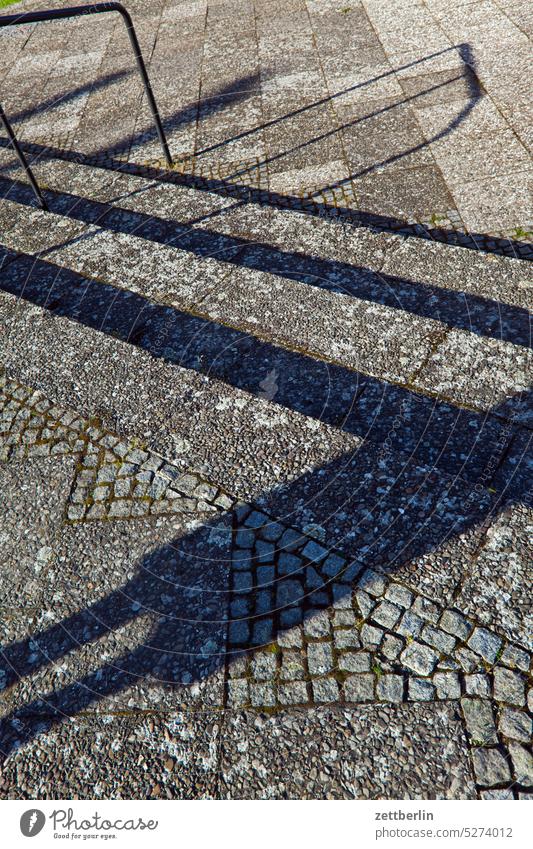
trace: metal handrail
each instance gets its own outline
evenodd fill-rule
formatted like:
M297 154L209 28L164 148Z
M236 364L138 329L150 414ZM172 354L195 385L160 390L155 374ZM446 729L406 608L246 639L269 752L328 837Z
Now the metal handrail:
M172 165L172 160L168 145L137 37L130 14L123 5L117 2L105 2L97 4L84 5L62 9L56 9L0 16L0 27L25 24L35 23L109 12L118 12L122 17L125 23L138 68L142 78L159 139L168 165ZM0 103L0 122L4 127L12 146L28 178L38 202L43 209L48 210L47 205L38 186L34 176L5 113Z

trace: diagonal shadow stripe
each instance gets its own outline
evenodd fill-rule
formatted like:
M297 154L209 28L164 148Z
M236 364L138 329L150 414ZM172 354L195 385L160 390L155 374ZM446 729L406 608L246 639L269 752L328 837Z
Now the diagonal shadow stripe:
M502 418L459 408L400 386L387 383L349 368L316 360L310 355L285 348L258 338L248 333L172 307L154 303L145 296L121 289L26 255L20 256L4 269L0 285L3 290L99 331L137 346L166 361L207 375L258 397L267 397L277 405L313 418L380 446L390 434L393 422L399 411L407 427L402 430L402 440L393 447L400 457L416 456L418 463L436 466L474 482L479 478L481 460L501 438L513 413L502 405ZM504 440L507 446L514 433L514 427Z
M51 211L69 218L98 226L104 230L136 236L156 243L173 246L199 257L213 257L225 264L262 271L342 294L370 301L444 323L479 335L503 340L528 347L532 344L529 310L470 293L442 289L437 284L421 283L391 275L377 273L365 268L338 261L322 259L223 234L203 227L199 228L174 220L113 207L73 194L47 191L45 195ZM24 184L0 179L0 193L17 203L31 206L33 201L31 190ZM48 249L39 256L51 255L74 243L68 240ZM76 237L75 242L91 240L91 233Z
M37 700L21 706L2 721L4 756L10 753L15 727L18 746L62 719L90 708L109 696L148 680L164 682L167 687L179 687L182 681L203 681L229 659L223 643L226 623L234 621L227 608L229 570L228 549L223 540L213 541L212 527L220 528L220 520L153 550L139 563L135 575L121 587L51 627L2 649L4 675L8 687L26 675L31 675L150 612L156 623L142 643L69 685L46 693ZM435 476L420 474L391 455L377 466L370 454L362 458L370 473L381 475L387 491L375 504L369 502L369 489L360 473L355 493L348 486L355 479L354 468L343 482L343 509L352 511L358 538L352 542L351 564L342 576L342 583L326 575L313 591L268 610L277 617L275 637L283 632L284 611L292 612L291 620L299 621L310 604L315 613L330 606L325 594L335 580L337 604L344 597L367 565L386 564L386 572L393 574L399 567L437 549L448 540L494 518L505 505L531 500L527 493L504 491L495 497L484 491L472 497L473 490L456 479L447 477L442 486L435 488ZM298 482L285 488L284 501L292 504L298 501ZM315 470L307 476L317 480L325 473L337 475L338 460L328 468ZM277 599L283 583L294 585L295 572L277 578ZM209 641L212 648L207 654L198 648ZM350 466L354 457L343 457L340 462ZM412 495L406 485L416 483L416 492ZM328 501L318 507L323 517ZM252 614L243 620L252 622L259 617ZM324 481L319 482L319 492L324 495ZM238 654L255 646L253 642ZM172 599L170 611L166 599ZM362 518L361 510L370 515Z

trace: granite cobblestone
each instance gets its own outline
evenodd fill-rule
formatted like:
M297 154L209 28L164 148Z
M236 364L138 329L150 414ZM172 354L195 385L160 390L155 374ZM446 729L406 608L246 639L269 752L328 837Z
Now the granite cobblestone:
M4 381L1 421L9 423L0 440L6 457L20 451L27 457L39 446L51 452L55 446L78 457L78 466L67 515L72 522L133 519L140 515L170 511L176 501L195 516L202 505L220 513L231 503L234 517L232 572L231 620L228 635L230 654L238 648L242 655L228 662L227 705L235 708L274 709L278 706L338 703L452 701L460 703L471 745L475 774L480 789L513 782L526 794L531 781L531 716L527 712L526 689L530 674L531 653L453 609L448 610L374 569L366 569L356 581L355 593L351 584L331 581L351 564L342 554L248 505L239 505L216 486L191 472L184 473L151 452L137 447L60 408L47 406L38 392L31 399L40 408L36 426L44 436L38 442L21 438L32 421L32 412L16 417L23 394L15 383ZM153 498L138 489L142 485L152 488ZM215 504L222 497L228 499L225 506Z

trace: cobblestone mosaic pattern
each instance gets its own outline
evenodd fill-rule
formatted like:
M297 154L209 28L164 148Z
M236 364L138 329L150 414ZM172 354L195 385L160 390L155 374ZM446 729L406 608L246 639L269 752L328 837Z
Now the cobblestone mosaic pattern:
M169 514L205 513L230 508L233 501L219 489L191 473L185 474L159 456L122 440L69 410L54 405L39 392L4 378L0 378L0 460L76 455L80 457L67 509L67 519L73 521Z
M294 528L251 505L238 504L216 486L194 474L172 473L168 463L129 440L122 440L69 410L52 404L42 394L4 377L2 389L2 463L8 466L47 458L60 462L69 454L79 457L63 521L73 530L81 523L89 528L92 522L159 521L158 514L173 515L175 501L192 500L177 512L185 516L231 516L233 539L227 601L227 643L223 659L225 682L223 698L207 694L206 707L227 714L218 781L206 786L199 777L198 793L237 796L247 794L247 771L233 753L232 735L246 733L251 758L262 733L287 736L308 720L322 734L326 708L341 724L369 723L374 732L393 710L396 723L418 723L424 710L436 711L443 721L461 724L459 748L440 754L440 774L433 777L413 766L418 760L415 749L405 760L406 775L397 790L384 772L375 785L348 772L330 784L322 777L324 763L312 766L326 796L341 797L423 792L424 782L435 781L436 794L456 798L528 798L533 790L531 645L514 642L452 605L444 607L389 575L348 559L327 543L319 527ZM55 731L51 701L37 724L26 711L2 730L2 749L8 752L10 734L29 741L22 746L23 760L45 747L40 762L45 764L69 729ZM190 793L166 762L159 781L152 780L150 795L172 798ZM2 671L0 678L9 705L20 702L12 672ZM6 797L12 795L10 764L18 758L19 772L26 770L15 747L2 772ZM288 791L280 772L279 785L259 783L253 792L274 798ZM74 679L84 681L89 655L82 653L73 668ZM34 697L54 679L35 681L23 698ZM191 651L207 636L200 630L191 632ZM188 702L179 689L165 707ZM134 632L125 631L121 642L140 639ZM77 563L76 549L65 535L65 543ZM150 689L142 697L145 711L150 705ZM94 497L99 487L107 487L104 499ZM150 505L148 512L134 509L137 503ZM105 652L123 649L118 641ZM62 788L61 772L52 773ZM101 504L105 507L94 515L90 510ZM38 786L30 781L24 795ZM71 580L64 569L60 581ZM82 503L83 513L71 513ZM143 494L134 495L140 482ZM176 612L181 603L178 590Z

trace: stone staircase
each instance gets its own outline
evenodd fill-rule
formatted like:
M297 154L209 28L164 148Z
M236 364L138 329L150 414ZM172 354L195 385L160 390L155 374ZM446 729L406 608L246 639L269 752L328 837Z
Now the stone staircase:
M52 212L37 211L9 153L2 149L0 161L0 360L5 367L3 463L59 457L75 463L62 518L76 552L81 538L95 574L113 566L101 553L142 524L180 521L180 536L225 565L209 592L223 594L228 608L198 599L182 650L196 660L172 670L161 661L160 677L176 689L163 703L194 705L191 688L200 683L200 703L219 709L271 711L329 704L459 702L474 783L456 773L453 794L491 798L528 797L533 786L526 693L530 680L527 523L531 505L528 477L531 435L530 267L523 261L368 229L170 182L164 172L147 177L50 156L34 164ZM83 607L111 614L117 610L116 586L125 581L129 607L120 620L124 626L156 595L124 573L103 603L77 579L72 552L51 549L37 609L57 608L57 623L71 617L75 637L56 654L72 653L88 623L73 621ZM43 692L52 716L92 705L19 659L11 665ZM120 683L73 660L70 677L104 700L131 689L135 666L130 656ZM184 618L196 578L170 591L169 603ZM55 645L58 635L40 612L34 624L44 643ZM10 700L14 717L28 694L14 675ZM134 690L135 707L147 710L154 694ZM155 600L159 635L168 613ZM201 621L207 608L218 622L214 630ZM220 658L205 666L197 659L210 655ZM211 574L201 563L195 574Z
M336 439L352 447L364 442L382 447L391 431L398 431L392 449L411 459L478 480L482 432L497 441L502 432L506 447L518 428L531 423L531 405L526 396L531 374L529 303L531 287L530 267L524 262L384 233L378 233L265 206L250 205L219 195L55 159L45 160L35 168L42 185L48 187L51 214L32 208L30 193L22 183L8 180L16 171L4 151L2 210L3 291L22 296L24 302L44 307L43 315L65 316L98 332L129 343L163 361L219 381L256 399L272 401L287 414L298 413L335 429ZM408 426L400 428L394 419L399 415Z

